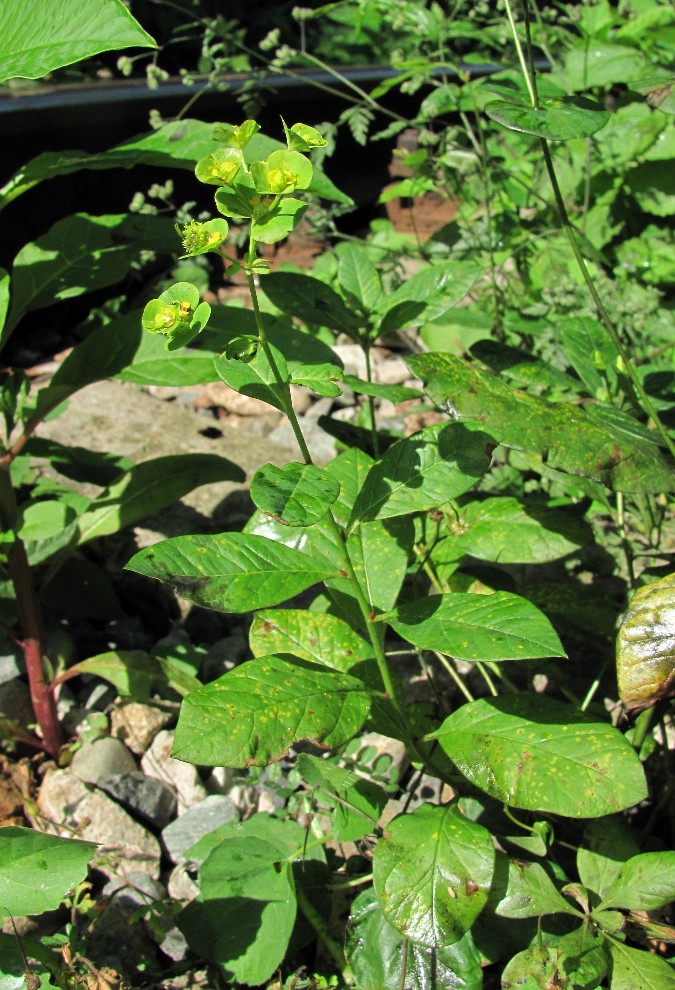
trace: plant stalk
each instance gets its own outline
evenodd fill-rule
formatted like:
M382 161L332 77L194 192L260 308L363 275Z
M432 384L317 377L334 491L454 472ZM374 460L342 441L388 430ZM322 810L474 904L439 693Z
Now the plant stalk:
M43 738L42 747L53 757L57 756L62 744L62 736L53 693L51 689L46 663L46 648L40 607L24 543L16 534L7 554L8 571L13 586L22 638L21 643L25 659L33 710ZM18 518L16 499L10 476L10 457L6 454L0 461L0 516L4 532L15 532Z
M296 885L296 894L298 905L302 913L334 961L339 970L343 980L346 986L353 986L355 981L350 967L345 959L344 952L328 930L326 922L299 885Z

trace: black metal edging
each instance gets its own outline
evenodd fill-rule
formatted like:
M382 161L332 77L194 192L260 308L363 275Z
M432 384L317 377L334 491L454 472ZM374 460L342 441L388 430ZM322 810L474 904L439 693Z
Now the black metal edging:
M273 104L275 91L286 96L289 90L298 95L311 92L317 86L329 86L339 90L345 86L333 74L323 71L299 70L294 73L272 73L251 82L248 73L223 77L228 89L217 92L207 84L188 87L177 79L160 83L156 89L150 89L144 80L103 81L93 85L79 83L12 91L11 95L0 95L0 119L12 126L21 114L25 123L19 130L32 129L31 117L42 117L64 111L94 106L101 114L116 107L142 104L160 109L167 103L182 99L187 100L196 94L227 101L228 94L235 98L245 87L254 91L264 89L269 92L269 102ZM347 81L357 85L373 84L397 77L400 73L394 69L376 66L339 70ZM471 64L463 62L457 70L439 68L432 71L433 76L453 79L483 77L501 71L504 67L494 63ZM536 68L544 71L550 67L545 59Z

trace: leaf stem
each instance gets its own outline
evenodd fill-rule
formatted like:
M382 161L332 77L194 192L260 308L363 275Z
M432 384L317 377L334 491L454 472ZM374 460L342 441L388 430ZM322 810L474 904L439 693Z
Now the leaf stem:
M346 986L353 986L355 981L351 968L345 959L343 950L329 932L328 927L323 917L311 902L300 886L296 886L297 903L302 913L336 964Z

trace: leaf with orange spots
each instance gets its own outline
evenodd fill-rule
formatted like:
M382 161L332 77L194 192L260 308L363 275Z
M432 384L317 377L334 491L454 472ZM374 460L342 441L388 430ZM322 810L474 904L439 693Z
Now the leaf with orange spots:
M330 670L295 657L271 655L250 660L188 696L183 702L174 741L173 756L188 763L210 766L245 767L251 765L260 766L281 759L295 742L307 740L327 748L340 746L354 736L363 725L370 709L370 694L362 682L351 675Z
M609 724L597 721L569 705L540 696L510 695L506 697L483 699L464 705L447 718L431 738L437 739L446 754L468 780L492 796L513 807L550 812L574 818L595 818L628 808L646 797L647 791L643 768L634 750L620 732Z

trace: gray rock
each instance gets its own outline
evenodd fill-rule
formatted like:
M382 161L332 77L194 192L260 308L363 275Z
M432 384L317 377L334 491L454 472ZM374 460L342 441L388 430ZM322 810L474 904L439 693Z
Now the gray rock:
M150 748L141 760L141 768L147 776L159 779L172 787L176 793L179 815L195 804L207 797L207 791L202 782L196 767L190 764L175 760L170 755L173 743L173 733L168 730L162 730L154 738Z
M289 449L275 448L268 438L256 438L219 423L217 428L223 435L212 440L203 434L206 424L204 417L173 403L163 402L145 393L133 384L115 381L101 381L83 388L70 397L67 409L57 419L42 423L37 432L41 436L100 452L112 450L137 462L145 461L158 456L191 452L219 454L239 465L250 476L266 461L282 465L295 458L295 443L290 443ZM218 512L227 513L227 504L218 510L232 492L244 486L245 482L220 482L197 488L180 501L220 525L228 521ZM174 527L170 514L161 512L162 531L166 536L189 531L184 525L194 526L194 514L182 514ZM89 495L97 494L96 488L79 485L78 489Z
M336 440L325 432L314 419L306 417L300 417L300 424L304 437L313 459L319 465L325 464L336 456ZM287 419L268 435L268 440L278 446L291 447L295 444L292 455L289 460L299 460L300 456L291 426Z
M168 877L167 884L167 890L172 900L189 902L198 896L200 892L199 887L188 871L189 864L184 862L175 866Z
M159 875L161 851L158 841L141 825L136 822L117 804L100 790L93 790L67 770L49 770L44 778L37 799L40 817L33 821L34 826L44 832L70 837L77 833L78 838L97 843L99 848L96 854L97 868L107 876L124 876L134 872L144 872L157 879Z
M116 738L122 740L133 753L140 756L144 754L150 746L157 733L169 723L174 717L171 713L150 705L130 701L114 708L111 714L111 734Z
M82 746L74 755L71 764L71 772L83 782L97 784L104 778L112 774L131 773L136 771L137 767L132 755L121 741L108 737L104 737L90 742L85 741Z
M182 962L187 954L188 950L187 942L182 932L177 927L173 927L165 932L163 939L159 942L159 946L162 952L170 959L174 962Z
M108 880L101 892L103 897L108 898L121 906L132 910L152 904L165 898L167 893L163 885L146 873L131 870L125 877L114 877Z
M136 771L109 775L99 780L98 785L111 797L120 804L135 817L145 824L162 829L175 817L177 810L177 802L175 793L169 785L158 779L145 776L141 771Z
M172 862L179 864L184 860L184 853L201 838L213 831L221 825L239 820L239 813L235 804L230 797L219 795L212 795L192 807L162 831L162 840Z
M11 643L6 642L3 647L8 651L0 657L0 684L21 676L25 671L25 661L22 653L18 646L13 648Z

